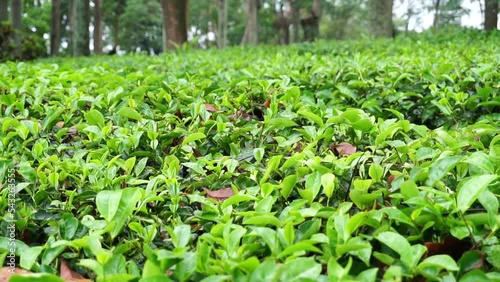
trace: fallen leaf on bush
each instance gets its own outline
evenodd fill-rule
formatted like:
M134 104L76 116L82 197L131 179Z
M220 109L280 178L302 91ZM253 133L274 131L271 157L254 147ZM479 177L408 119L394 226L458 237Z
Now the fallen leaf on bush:
M271 101L269 97L263 104L263 107L268 108L269 108Z
M67 282L91 282L91 280L85 278L81 275L73 271L68 267L67 263L63 260L61 261L60 272L60 277Z
M232 188L228 187L229 188L224 188L214 191L212 191L206 188L203 188L203 189L206 193L206 197L209 198L211 198L220 201L224 200L234 195Z
M63 127L65 123L62 121L60 121L56 123L56 126L60 128L62 128Z
M302 143L299 141L300 142L296 142L294 150L296 152L300 152L302 151L302 147L303 147Z
M207 111L212 112L216 112L217 110L217 109L214 105L206 103L205 106Z
M424 245L427 249L425 257L441 254L446 254L451 256L455 260L459 260L462 254L470 249L471 245L468 241L460 240L454 237L449 236L444 238L443 242L425 242Z
M7 266L0 268L0 282L8 282L13 275L24 275L33 274L33 272L19 268L12 268L8 266Z
M387 182L390 186L391 184L394 180L396 177L395 175L390 175L387 180Z
M339 144L332 147L341 155L346 155L348 156L353 154L357 151L356 147L346 142L342 142Z

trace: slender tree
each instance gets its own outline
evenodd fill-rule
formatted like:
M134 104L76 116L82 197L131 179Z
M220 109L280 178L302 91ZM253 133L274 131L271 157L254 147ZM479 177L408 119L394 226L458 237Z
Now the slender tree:
M290 40L290 36L289 27L290 23L288 17L285 16L284 8L283 5L280 5L280 8L275 17L275 26L277 30L277 34L278 38L277 42L282 45L284 45L289 44Z
M74 23L74 27L72 32L73 54L75 56L86 56L90 54L89 43L90 40L89 35L89 31L90 9L89 0L75 0L73 7Z
M441 5L441 1L439 0L434 0L433 4L434 8L433 28L435 30L439 29L438 28L439 22L439 17Z
M103 0L94 0L94 29L93 33L94 47L94 53L97 54L101 54L103 49Z
M258 44L258 12L260 4L260 0L244 0L244 7L245 13L247 17L246 27L244 33L241 44Z
M170 49L174 49L178 46L180 46L186 42L187 42L188 13L188 8L189 0L162 0L162 12L163 30L164 28L163 37L163 42L164 50Z
M489 31L497 29L498 22L499 2L498 0L485 0L485 4L484 25L484 30Z
M293 42L299 42L300 40L300 12L298 8L298 4L297 1L299 0L288 0L288 4L290 9L290 14L291 18L290 20L292 28L293 34Z
M305 17L304 16L301 20L301 24L304 31L304 41L313 41L313 40L318 38L319 36L319 23L321 12L320 0L313 0L312 5L310 10L310 14Z
M9 20L8 8L9 4L9 0L0 0L0 23Z
M22 1L20 0L12 0L11 13L12 11L12 27L14 31L14 36L13 36L15 44L20 47L21 41L22 20ZM21 49L17 49L15 50L19 50Z
M53 56L59 55L58 54L60 46L61 34L60 36L61 18L60 1L58 0L51 0L52 7L51 8L51 15L50 38L50 55Z
M393 4L393 0L369 0L370 24L370 28L371 34L375 37L392 37L393 33L393 23L392 16Z
M227 44L227 31L228 5L227 0L217 0L218 6L218 35L217 40L218 48L221 49L225 48Z

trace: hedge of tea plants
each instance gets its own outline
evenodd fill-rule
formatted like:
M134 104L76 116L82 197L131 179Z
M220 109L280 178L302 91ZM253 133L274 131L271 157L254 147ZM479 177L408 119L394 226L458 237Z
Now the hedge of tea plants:
M377 41L324 42L278 47L231 48L226 50L181 50L154 57L137 55L47 59L28 63L8 62L0 65L0 148L1 216L0 259L7 268L13 260L19 273L11 281L197 281L465 281L500 281L499 205L500 185L500 35L470 31L438 36L424 35Z

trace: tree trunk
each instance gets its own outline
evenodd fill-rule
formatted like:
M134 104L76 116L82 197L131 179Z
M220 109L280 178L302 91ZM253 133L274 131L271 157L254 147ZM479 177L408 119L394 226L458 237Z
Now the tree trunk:
M50 42L50 55L53 56L59 55L58 54L60 46L60 31L61 23L60 19L61 17L60 4L59 0L53 0L51 1L52 5L51 11Z
M319 37L319 24L321 12L320 4L320 0L313 0L312 7L310 13L308 16L301 19L301 23L304 33L304 41L313 41Z
M386 37L388 38L393 36L393 25L392 16L393 4L393 0L369 0L370 24L370 30L372 35L377 38L380 37Z
M15 42L16 46L20 46L21 45L21 41L22 19L22 1L20 0L12 0L11 13L12 11L12 26L14 33L13 37ZM20 50L20 48L16 48L16 50Z
M278 44L283 45L287 45L290 43L290 39L289 24L288 18L285 17L283 10L282 10L276 14L275 26L277 30L277 36L278 36L277 40Z
M174 49L179 46L187 42L188 14L188 8L189 0L162 0L161 4L162 6L162 18L163 22L164 34L163 42L164 50L170 49Z
M218 35L217 39L218 47L219 49L223 49L226 47L227 43L227 27L228 9L228 5L227 0L217 0L218 2Z
M300 13L296 3L297 0L288 0L288 3L290 11L290 22L292 27L293 35L293 42L295 42L295 43L300 41L300 33L299 35L300 27Z
M73 0L69 0L68 15L69 32L68 41L68 46L67 53L71 55L73 55L73 34L75 27L75 18L74 11L75 1Z
M439 14L440 4L440 0L435 0L434 5L434 11L433 28L436 32L437 31L439 23Z
M244 0L244 9L247 16L247 21L245 31L242 39L241 44L258 44L258 12L259 0Z
M498 0L485 0L485 10L484 25L484 29L487 31L491 31L497 29L498 21L499 4Z
M74 28L72 33L73 37L73 56L87 56L90 54L89 43L89 21L90 11L89 0L75 0L73 6L74 24Z
M9 20L8 8L9 4L9 0L0 0L0 23Z
M95 5L94 8L94 29L93 33L94 47L94 53L97 54L102 54L103 44L103 10L102 4L103 6L103 0L94 0Z

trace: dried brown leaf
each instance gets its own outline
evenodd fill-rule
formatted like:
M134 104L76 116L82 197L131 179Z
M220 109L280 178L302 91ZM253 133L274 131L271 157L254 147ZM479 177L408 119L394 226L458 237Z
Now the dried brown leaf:
M387 182L390 186L391 184L394 180L396 177L395 175L390 175L387 180Z
M212 191L206 188L203 188L203 189L206 193L206 197L209 198L211 198L220 201L224 200L234 195L234 193L231 187L227 187L229 188L224 188L214 191Z
M91 280L85 278L81 275L73 271L68 267L67 263L63 260L61 261L60 272L60 277L67 282L90 282Z
M356 147L349 143L345 142L341 142L340 144L334 146L336 151L341 155L350 155L354 154L357 150Z
M214 105L206 103L205 106L207 111L211 112L215 112L218 111L216 107Z
M269 108L271 101L269 97L263 104L264 109L265 108Z
M12 268L9 266L5 266L0 269L0 282L8 282L13 275L26 275L33 274L33 272L19 268L15 267L16 268Z

